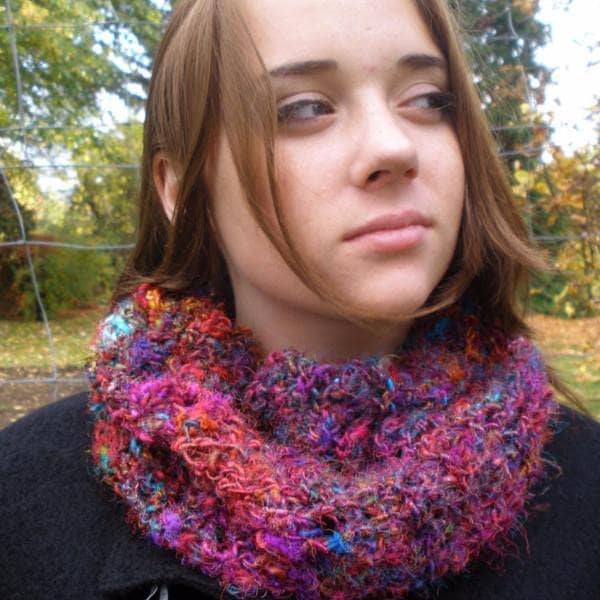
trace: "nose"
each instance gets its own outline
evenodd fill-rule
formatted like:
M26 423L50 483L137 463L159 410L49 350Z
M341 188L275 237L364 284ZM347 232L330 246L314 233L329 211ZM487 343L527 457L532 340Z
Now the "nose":
M411 133L410 128L383 98L371 98L361 108L353 120L355 140L355 152L351 167L351 180L355 186L371 191L381 188L398 181L410 181L418 175L418 157L416 145Z

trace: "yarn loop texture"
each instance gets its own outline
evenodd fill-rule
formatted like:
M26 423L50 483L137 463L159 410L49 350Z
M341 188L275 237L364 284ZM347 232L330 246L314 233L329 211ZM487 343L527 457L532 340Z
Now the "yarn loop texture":
M495 324L482 324L477 307L466 301L418 324L397 354L323 364L291 348L262 357L250 331L234 325L213 293L171 300L159 289L144 285L122 302L100 323L88 372L91 385L89 409L93 417L92 454L98 474L126 504L131 525L159 545L174 550L184 564L218 580L229 593L242 598L264 595L316 599L398 598L439 585L445 577L464 571L474 560L502 556L513 550L537 491L555 467L543 450L552 437L558 413L537 348L526 337L508 337Z

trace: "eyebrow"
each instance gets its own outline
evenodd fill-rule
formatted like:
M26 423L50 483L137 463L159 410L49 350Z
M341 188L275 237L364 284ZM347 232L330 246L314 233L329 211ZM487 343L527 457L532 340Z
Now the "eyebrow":
M304 76L338 69L338 63L333 60L327 59L325 60L313 60L289 63L281 65L269 71L270 76L276 78L292 76ZM434 68L446 72L447 68L447 63L445 59L436 55L422 54L411 54L401 57L396 64L397 68L402 69L407 69L411 71L419 71Z

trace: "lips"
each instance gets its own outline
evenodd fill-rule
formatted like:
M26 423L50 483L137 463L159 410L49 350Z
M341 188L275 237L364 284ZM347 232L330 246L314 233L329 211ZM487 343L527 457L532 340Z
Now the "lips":
M431 220L418 211L413 209L409 209L399 213L389 214L380 216L353 230L346 234L343 238L344 241L351 241L366 235L382 231L389 231L398 230L417 225L425 227L431 226Z

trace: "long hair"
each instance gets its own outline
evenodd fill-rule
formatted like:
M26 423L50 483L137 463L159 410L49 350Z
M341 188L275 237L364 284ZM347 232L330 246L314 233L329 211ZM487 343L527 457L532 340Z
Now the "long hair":
M316 269L307 264L295 247L282 214L274 155L276 124L275 100L264 66L236 2L212 0L182 0L176 5L155 58L146 107L139 201L139 225L136 245L117 287L115 298L127 295L142 282L151 282L174 294L187 293L205 284L220 291L228 304L233 306L232 290L211 219L209 191L202 175L215 151L219 131L226 132L242 188L256 220L288 265L309 288L336 307L346 318L367 325L377 319L375 315L350 313L343 299L330 290ZM454 304L467 293L480 304L484 317L498 319L508 334L533 335L523 320L530 272L547 268L541 253L532 243L515 202L506 171L485 118L464 51L463 37L455 15L444 0L414 0L421 16L448 65L450 90L455 99L451 116L465 165L465 191L464 208L456 249L446 273L424 305L411 316L416 319ZM172 221L167 220L153 177L153 160L160 151L176 166L179 182ZM263 212L258 182L267 180L279 231L272 231ZM550 379L556 390L581 408L576 395L563 383L552 368L548 367Z

